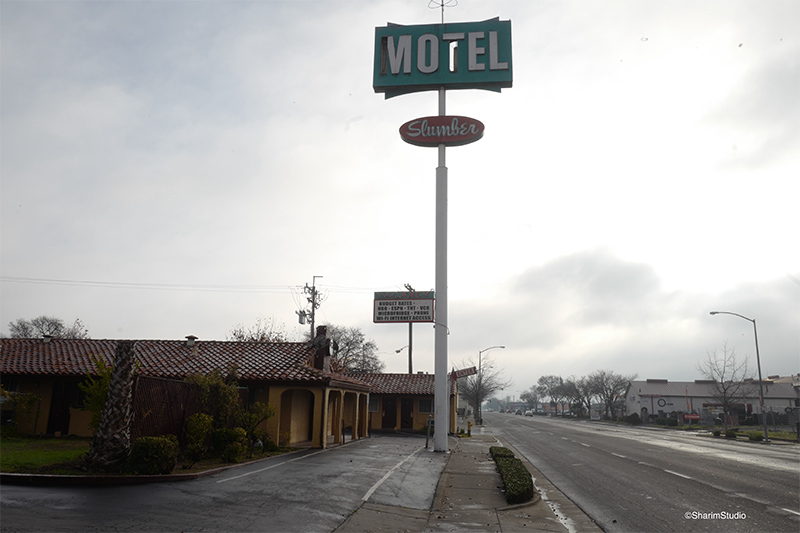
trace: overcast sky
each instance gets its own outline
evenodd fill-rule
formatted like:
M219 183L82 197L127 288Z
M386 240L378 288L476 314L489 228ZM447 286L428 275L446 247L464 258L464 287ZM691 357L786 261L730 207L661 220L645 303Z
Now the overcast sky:
M300 288L315 277L324 297L317 321L357 327L377 343L388 372L407 371L408 325L372 324L373 292L434 289L435 184L436 150L403 143L397 129L407 120L437 113L437 93L428 92L387 99L372 90L373 30L380 25L437 23L442 15L425 1L229 1L25 2L3 0L1 7L2 332L12 320L46 314L86 323L93 338L180 339L188 335L223 341L235 325L270 319L299 339L296 311L305 307ZM601 368L648 378L698 380L697 362L725 344L756 367L752 324L734 316L709 316L711 310L731 311L757 319L763 375L800 373L800 206L800 5L797 1L555 2L464 0L444 13L448 23L500 18L512 22L514 84L500 93L476 90L447 92L447 114L472 116L487 125L483 140L449 150L449 366L456 367L488 346L506 345L487 354L515 384L503 393L516 396L545 374L584 375ZM414 370L433 372L433 326L414 325Z

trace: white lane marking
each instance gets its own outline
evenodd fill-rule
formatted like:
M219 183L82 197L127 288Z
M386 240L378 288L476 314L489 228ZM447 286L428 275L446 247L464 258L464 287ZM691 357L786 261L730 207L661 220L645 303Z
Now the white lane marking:
M392 473L419 452L422 448L415 451L396 465L385 474L379 481L374 484L362 498L363 501L367 501L379 486L390 477Z
M623 455L616 453L613 452L610 454L620 458L627 459L627 457Z
M796 515L800 516L800 512L795 511L790 509L784 508L780 508L784 511L788 511L786 512L792 513Z
M289 463L310 457L318 454L323 453L328 450L320 450L320 451L309 454L292 459L279 463L257 470L217 481L216 483L223 483L228 481L245 477L255 474Z
M592 447L588 444L584 443L579 443L583 446L588 447Z
M654 467L655 468L656 466L652 464L640 461L640 462L637 463L644 466Z
M691 477L672 471L668 470L665 469L664 472L669 473L676 476L687 479L691 479Z

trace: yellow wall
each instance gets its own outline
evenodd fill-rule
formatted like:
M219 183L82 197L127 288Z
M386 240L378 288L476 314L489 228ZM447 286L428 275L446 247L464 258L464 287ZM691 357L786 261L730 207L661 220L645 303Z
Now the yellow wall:
M91 412L75 408L70 408L70 413L69 434L78 436L79 437L92 437L93 433L90 426L92 416Z
M314 433L314 438L318 438L322 422L322 415L317 405L321 405L322 390L293 387L284 387L274 386L269 388L269 402L276 410L276 415L266 421L266 429L274 439L280 439L281 433L290 433L290 444L307 441L309 433ZM310 413L313 408L314 415L312 424L309 428Z
M425 429L429 415L433 417L433 413L419 413L419 402L420 398L414 396L413 411L413 430L420 430ZM378 396L372 395L372 398L378 398L379 401L378 412L368 412L370 429L378 430L382 429L383 396ZM456 397L451 395L450 402L450 427L449 432L454 433L457 431L456 405ZM395 397L396 411L397 409L396 418L397 422L395 430L399 430L401 422L401 400L402 396ZM433 406L434 398L430 397L432 408Z
M37 380L20 380L19 393L30 393L38 396L42 399L38 404L34 404L31 412L19 417L17 424L19 431L24 434L31 434L40 435L46 433L52 396L53 384L53 380L43 379Z

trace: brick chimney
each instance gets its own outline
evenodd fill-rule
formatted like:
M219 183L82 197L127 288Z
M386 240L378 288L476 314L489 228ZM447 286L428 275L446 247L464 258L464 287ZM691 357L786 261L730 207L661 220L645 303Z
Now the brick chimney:
M315 351L314 354L313 367L326 372L330 372L330 355L331 340L328 335L327 328L325 325L316 327L317 332L315 337L312 342L312 345Z

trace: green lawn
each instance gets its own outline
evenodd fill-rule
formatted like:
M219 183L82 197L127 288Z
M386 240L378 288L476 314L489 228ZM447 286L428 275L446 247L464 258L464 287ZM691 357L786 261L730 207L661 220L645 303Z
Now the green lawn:
M82 459L89 450L90 439L62 438L27 438L5 437L0 440L0 471L5 472L49 473L59 474L60 465L64 464L65 472L75 469L65 465L70 463L74 464Z
M83 463L84 458L89 450L91 442L90 438L41 438L5 437L0 438L0 472L60 475L90 475ZM179 464L172 473L176 474L195 473L232 465L218 459L210 458L198 462L190 468L184 468ZM280 455L296 450L296 448L283 448L278 451L257 454L252 458L241 458L242 462L266 458L275 455Z

